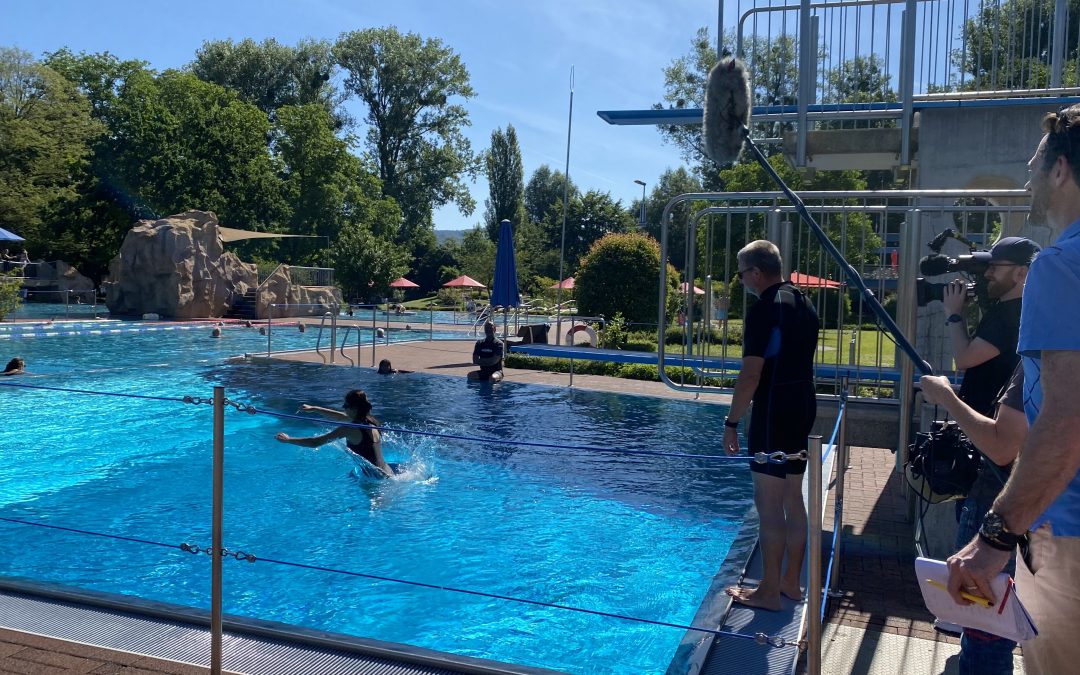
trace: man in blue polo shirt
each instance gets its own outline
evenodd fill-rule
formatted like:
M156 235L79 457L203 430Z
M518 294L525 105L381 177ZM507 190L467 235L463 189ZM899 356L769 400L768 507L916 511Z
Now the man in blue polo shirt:
M984 518L979 533L965 548L949 559L950 576L949 589L957 603L968 604L959 594L965 589L996 601L988 581L1000 571L1025 534L1029 535L1016 568L1018 595L1031 612L1040 636L1023 644L1026 673L1072 673L1080 662L1080 643L1075 634L1080 622L1080 399L1074 391L1080 379L1080 105L1075 105L1044 117L1043 128L1045 134L1029 164L1028 189L1032 196L1030 221L1051 226L1053 245L1044 249L1032 263L1024 292L1018 350L1025 370L1024 406L1030 429L1008 482Z

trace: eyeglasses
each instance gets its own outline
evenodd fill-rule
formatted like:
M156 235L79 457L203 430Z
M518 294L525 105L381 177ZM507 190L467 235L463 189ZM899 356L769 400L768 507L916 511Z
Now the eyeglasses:
M754 269L756 268L752 266L743 270L739 270L737 273L738 279L742 280L744 275Z

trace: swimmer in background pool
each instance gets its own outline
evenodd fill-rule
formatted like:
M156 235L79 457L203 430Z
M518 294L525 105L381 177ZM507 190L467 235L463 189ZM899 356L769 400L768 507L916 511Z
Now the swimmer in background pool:
M370 466L363 467L363 473L369 477L384 478L391 476L394 472L383 456L381 448L381 432L377 429L360 428L340 426L323 435L311 437L291 437L284 433L277 434L275 438L279 441L310 448L318 447L340 438L345 438L347 449L367 461ZM371 415L372 406L364 391L357 389L346 393L343 411L305 404L300 405L300 411L313 411L338 420L378 427L379 421Z
M25 363L23 359L19 357L15 357L10 360L3 371L0 376L12 376L25 374Z

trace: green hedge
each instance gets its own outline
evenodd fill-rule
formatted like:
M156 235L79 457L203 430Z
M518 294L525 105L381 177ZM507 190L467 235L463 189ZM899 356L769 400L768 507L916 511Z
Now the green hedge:
M653 364L617 363L586 360L574 360L574 372L578 374L597 375L627 379L659 382L658 367ZM569 373L571 360L546 357L527 356L513 353L506 357L505 365L509 368L529 369L550 372ZM665 370L672 380L679 381L684 378L688 382L696 382L696 376L690 368L669 367ZM734 387L734 378L706 378L703 384L720 387Z
M743 341L742 322L733 322L728 324L727 339L728 344L741 345ZM678 325L667 329L665 333L665 344L670 345L679 345L684 344L684 329ZM723 340L723 334L721 330L716 328L711 328L708 332L708 339L711 344L722 344ZM694 335L695 342L699 336L698 332L695 328Z

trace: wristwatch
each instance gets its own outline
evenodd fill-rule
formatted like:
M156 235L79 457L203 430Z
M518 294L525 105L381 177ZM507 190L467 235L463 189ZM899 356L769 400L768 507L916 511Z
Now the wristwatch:
M737 429L739 424L739 420L725 419L724 426L728 428Z
M953 313L946 318L946 323L950 324L953 323L959 323L965 321L962 315L957 313Z
M1003 518L991 509L985 515L978 533L979 538L988 545L998 550L1005 551L1012 551L1017 545L1020 539L1019 535L1009 532Z

